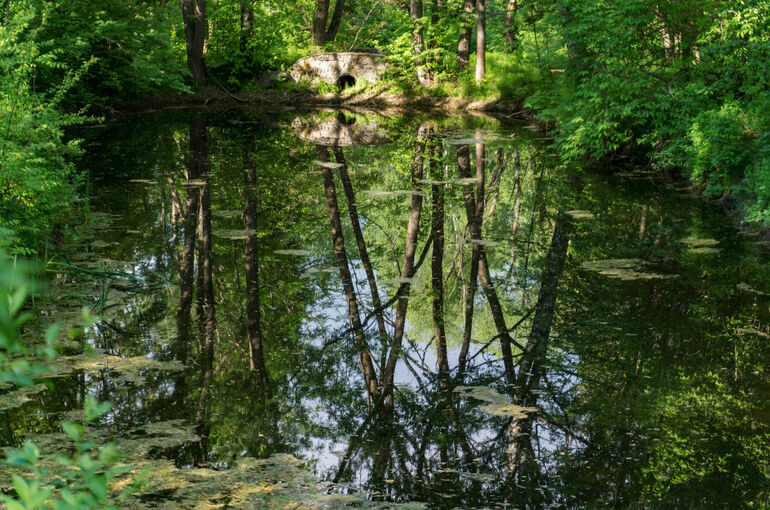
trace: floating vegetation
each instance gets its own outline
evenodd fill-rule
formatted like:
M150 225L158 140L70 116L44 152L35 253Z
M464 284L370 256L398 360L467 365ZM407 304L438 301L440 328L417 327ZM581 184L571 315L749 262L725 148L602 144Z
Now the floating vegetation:
M311 251L299 249L283 249L279 250L274 250L273 253L280 255L303 256L313 255Z
M314 275L320 273L332 273L338 270L336 269L338 268L331 267L327 268L310 268L305 271L301 274L301 277L306 278L312 277Z
M217 237L233 240L243 240L247 238L251 235L257 234L256 230L252 230L246 229L242 230L236 229L225 229L223 230L217 230L212 232L213 235Z
M699 254L715 254L721 252L721 248L707 247L696 247L698 248L693 248L689 249L690 253Z
M345 165L341 163L331 162L325 162L316 160L312 163L323 168L331 169L335 169L343 167Z
M109 429L86 427L84 439L99 444L116 443L119 451L125 456L124 463L130 470L118 476L111 487L112 504L128 509L176 509L180 508L199 509L229 508L234 509L270 508L275 509L326 509L348 507L356 508L420 510L427 508L422 504L395 504L369 501L365 494L328 494L329 486L313 477L303 461L289 454L277 454L265 459L243 458L228 469L177 468L172 460L152 458L156 452L185 445L200 440L192 426L186 425L179 419L150 424L131 430L118 437ZM62 433L32 435L28 438L36 443L42 454L37 466L49 475L41 481L44 486L50 485L61 466L57 463L56 457L68 457L75 446L69 437ZM0 487L7 491L13 488L12 474L30 475L21 466L0 465ZM136 491L127 499L117 499L120 491L132 485Z
M594 214L592 212L583 210L571 210L564 212L573 219L577 220L586 219L590 219L594 218Z
M679 240L688 246L691 253L700 254L713 254L718 253L722 250L714 246L719 245L719 241L711 238L699 238L691 235L690 237Z
M738 327L737 332L741 334L751 334L761 336L766 338L770 338L770 334L766 333L755 328L739 328Z
M450 145L461 145L482 144L486 144L486 140L474 138L473 139L470 138L466 139L446 139L446 143Z
M388 285L413 284L416 280L415 278L398 278L396 279L385 279L380 281L380 283Z
M46 390L47 386L43 384L37 384L32 386L22 387L12 391L0 395L0 410L5 410L17 408L28 402L32 401L34 396Z
M373 198L386 198L417 195L425 196L425 193L419 190L397 190L393 191L377 190L366 190L363 192L369 194Z
M529 413L533 413L539 410L534 407L523 407L512 403L510 397L501 394L492 388L484 386L459 386L454 389L461 397L468 398L473 398L489 403L478 408L488 413L497 416L510 416L516 418L527 418Z
M144 179L133 179L128 181L130 182L128 183L143 184L153 185L157 184L157 182L152 180Z
M501 242L490 240L476 239L472 239L471 238L470 243L482 246L497 246L502 244Z
M741 282L736 285L737 289L742 291L745 292L764 296L769 295L766 293L758 290L748 284L744 282Z
M190 179L185 182L185 185L193 187L201 187L206 185L208 181L201 179Z
M91 247L99 249L108 247L112 245L112 243L109 243L104 241L98 240L96 240L90 243Z
M602 275L612 278L623 280L667 279L674 278L679 275L665 275L646 270L649 264L645 260L633 258L635 259L611 259L592 261L586 261L581 264L582 269L597 272Z
M242 217L243 211L237 210L212 210L212 216L229 219L233 219Z
M463 178L450 181L450 184L461 185L465 185L476 184L479 180L478 178L474 177L471 177L467 178Z
M114 372L115 376L110 379L115 381L131 383L138 386L143 385L146 381L146 373L151 370L180 371L186 367L179 361L172 361L164 362L140 356L124 358L102 354L93 355L85 354L61 357L56 359L50 364L57 376L71 375L78 371L94 372L105 371Z
M448 184L452 182L453 181L447 180L439 180L425 179L424 179L416 181L422 184L440 185L444 184Z

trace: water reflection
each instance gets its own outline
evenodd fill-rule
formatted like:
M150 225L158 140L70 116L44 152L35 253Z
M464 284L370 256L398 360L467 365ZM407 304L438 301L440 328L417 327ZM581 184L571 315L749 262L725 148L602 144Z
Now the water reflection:
M154 450L152 456L173 459L178 466L231 466L240 458L288 453L305 459L316 475L344 494L360 492L377 501L423 501L436 508L518 508L633 506L723 506L726 502L760 500L768 489L767 325L767 254L749 238L738 235L719 209L685 197L657 182L614 179L598 170L562 167L526 130L481 119L388 118L376 124L329 115L281 119L245 110L236 114L179 113L140 119L102 135L100 148L82 163L98 178L91 206L117 218L108 228L96 229L84 246L116 271L168 283L159 292L126 286L103 314L108 322L91 333L89 340L108 353L184 362L187 372L148 372L141 388L112 371L60 379L39 401L8 409L8 439L32 429L55 430L56 419L44 426L32 412L39 407L50 417L79 405L87 391L115 401L115 437L147 424L177 420L192 427L197 439ZM633 278L616 279L584 264L637 259ZM720 251L696 252L701 238Z

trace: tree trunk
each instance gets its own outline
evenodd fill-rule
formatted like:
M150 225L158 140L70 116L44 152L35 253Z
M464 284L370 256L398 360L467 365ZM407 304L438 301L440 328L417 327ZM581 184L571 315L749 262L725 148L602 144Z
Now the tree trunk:
M486 44L486 0L476 0L477 22L477 33L476 56L475 79L477 86L481 86L485 76Z
M334 249L348 305L348 317L352 324L359 350L361 365L369 394L376 401L381 399L381 391L378 384L372 356L366 340L365 335L360 318L359 307L348 262L347 252L345 247L333 174L328 167L322 167L325 193ZM328 147L317 146L317 154L320 162L330 162Z
M335 6L331 21L327 30L327 23L329 14L330 0L317 0L315 13L312 26L313 38L314 43L320 46L332 41L336 38L340 26L343 13L345 0L336 0Z
M187 55L187 63L195 84L199 85L206 80L203 62L203 52L207 29L206 14L206 0L181 0L181 8L183 17Z
M569 226L568 215L559 213L554 230L550 247L547 256L531 331L518 367L518 372L513 399L515 404L527 407L535 407L539 386L543 373L543 361L546 353L554 316L558 285L566 257L569 242L567 230ZM527 481L532 482L531 466L534 462L534 453L532 448L531 435L534 415L524 418L513 418L508 430L509 446L506 452L508 460L507 471L509 477L517 476L520 482Z
M423 54L425 50L424 31L423 23L422 19L424 14L422 0L410 0L410 16L412 20L412 51L415 62L417 79L421 86L429 87L433 85L430 71L425 65L425 60Z
M463 339L458 359L459 371L461 375L465 371L467 356L469 352L471 340L474 308L474 302L477 286L478 264L478 244L472 244L471 266L464 308L464 328ZM464 199L468 224L467 229L471 239L475 238L475 211L472 184L464 185ZM458 170L460 177L464 179L470 177L470 152L468 146L457 146Z
M261 326L259 269L259 257L258 252L259 244L257 232L258 227L257 218L256 183L255 170L246 148L243 156L244 168L243 172L245 200L243 216L245 228L249 234L246 239L245 246L246 309L247 333L249 345L249 358L250 370L254 377L257 386L267 389L269 378L264 359L264 341Z
M444 242L445 235L444 228L445 215L444 206L444 184L432 184L433 207L432 216L432 235L433 243L431 259L432 280L432 301L434 333L436 344L439 375L443 386L447 387L450 374L447 353L444 313L444 278L443 274ZM441 164L439 157L441 146L435 143L432 148L430 170L431 179L439 181L443 178Z
M425 145L426 136L433 130L431 124L422 124L418 130L412 162L412 184L415 191L411 198L410 214L405 239L405 248L400 277L407 280L412 277L413 273L419 228L419 223L422 206L422 195L417 192L418 181L423 179ZM386 364L383 370L383 392L384 402L387 407L391 407L393 403L393 390L396 365L401 353L401 344L404 333L410 288L410 282L399 283L397 292L398 300L392 341Z
M357 207L355 200L355 193L348 173L347 164L341 147L334 147L333 150L337 163L344 165L339 168L339 173L348 206L349 215L358 247L359 255L366 274L372 297L372 303L382 343L388 336L384 319L384 314L374 271L369 256L361 228Z
M470 48L472 33L472 24L473 0L464 0L463 9L461 15L461 25L459 35L457 54L457 67L459 72L464 71L469 64Z
M518 44L518 28L516 24L516 13L518 9L518 4L517 0L509 0L507 5L506 14L506 23L505 21L506 29L505 35L506 41L506 53L512 52Z
M240 36L240 47L241 51L245 51L252 32L253 24L253 12L250 0L241 0Z

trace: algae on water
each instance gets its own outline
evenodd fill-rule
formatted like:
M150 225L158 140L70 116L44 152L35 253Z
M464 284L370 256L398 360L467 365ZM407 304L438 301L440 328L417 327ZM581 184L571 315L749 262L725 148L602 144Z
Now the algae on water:
M604 276L617 279L624 280L667 279L676 277L678 275L665 275L647 270L649 265L645 260L633 258L631 259L611 259L591 261L586 261L581 264L582 269L597 272Z
M459 386L454 389L461 397L469 397L486 402L488 403L478 408L484 411L497 416L509 416L520 419L527 418L529 414L539 411L536 407L525 407L517 405L512 402L510 397L501 394L492 388L484 386Z

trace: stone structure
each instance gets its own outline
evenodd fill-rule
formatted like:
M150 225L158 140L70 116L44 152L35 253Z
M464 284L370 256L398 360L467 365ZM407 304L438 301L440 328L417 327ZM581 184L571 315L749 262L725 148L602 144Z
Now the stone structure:
M341 88L354 85L358 80L364 80L371 83L379 81L381 74L390 67L382 54L374 53L351 52L344 52L340 53L326 53L307 56L297 61L289 70L289 74L296 83L304 79L315 81L319 80L329 84L336 84Z
M359 122L357 117L353 115L349 116L340 113L335 117L328 117L322 120L316 118L299 117L295 118L291 125L294 132L299 138L317 145L326 146L352 146L385 144L390 142L387 134L381 131L377 123L371 120Z

